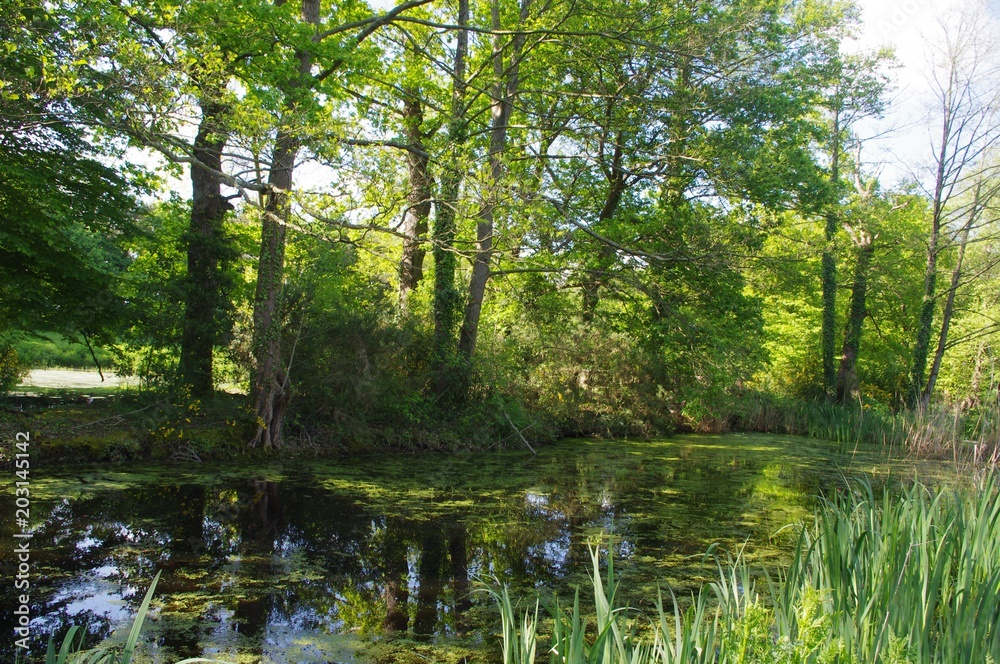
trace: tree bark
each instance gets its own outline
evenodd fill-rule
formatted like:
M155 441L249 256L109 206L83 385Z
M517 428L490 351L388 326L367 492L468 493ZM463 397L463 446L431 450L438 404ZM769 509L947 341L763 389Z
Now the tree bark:
M608 170L609 187L601 210L598 216L598 223L607 221L614 217L626 188L625 174L622 169L623 151L620 132L616 141L611 164ZM581 321L587 325L593 321L600 298L601 279L599 275L590 274L582 283ZM598 252L598 271L604 271L614 255L610 247L602 245Z
M300 139L284 126L277 131L268 182L269 190L263 212L260 255L253 318L253 348L256 365L250 391L255 405L257 430L249 445L254 448L259 445L267 449L281 447L283 417L290 399L289 367L285 367L282 351L282 311L284 262L287 224L290 213L290 196L294 166L301 143ZM302 0L301 17L307 22L318 26L321 0ZM300 86L310 72L312 61L309 52L298 52L299 78L289 83L293 91Z
M927 263L925 273L923 298L918 321L917 334L913 352L910 393L908 397L908 401L911 408L919 404L920 387L923 383L929 351L929 347L936 301L935 294L939 230L935 222L928 244Z
M221 155L227 136L220 120L223 109L221 105L210 100L202 100L200 104L202 117L193 145L194 157L203 167L193 163L190 172L192 187L192 204L189 228L186 235L187 271L185 290L185 305L179 367L181 379L193 396L201 398L212 395L214 389L212 369L213 349L221 326L218 317L227 300L220 273L220 262L224 256L222 223L226 211L232 207L221 196Z
M452 151L451 163L444 169L441 186L442 203L436 206L432 238L435 269L434 290L434 327L432 364L435 375L434 392L440 396L447 392L452 383L453 336L458 319L460 296L455 283L457 259L454 247L458 198L462 180L462 170L460 162L460 149L466 138L465 115L465 62L468 44L469 0L459 0L458 26L453 71L452 107L448 131L448 143Z
M836 265L834 247L838 221L837 208L839 204L838 192L840 176L839 167L841 147L841 133L839 107L834 109L833 126L833 142L831 148L831 166L830 177L835 199L831 207L827 212L825 222L824 246L821 259L822 303L821 346L824 394L828 397L834 393L837 377L835 362L836 293L837 288Z
M407 312L409 293L417 287L423 277L423 264L425 253L423 246L424 238L428 230L428 220L431 209L431 180L428 170L429 157L423 148L423 136L422 128L423 116L422 105L415 90L406 90L403 112L404 129L409 149L406 151L408 171L409 189L403 223L404 242L400 268L399 302L401 311Z
M513 37L511 63L505 74L502 35L494 35L493 66L496 79L493 90L489 151L489 174L485 189L485 196L478 214L476 253L469 285L465 314L459 337L459 353L468 362L474 355L486 285L490 275L490 263L492 258L495 222L494 217L499 200L501 182L504 172L502 156L506 146L513 97L517 92L519 84L519 61L525 38L524 33L518 33ZM491 4L492 25L495 31L500 31L499 0L494 0ZM520 8L520 23L524 22L527 18L531 0L522 0Z
M961 229L960 234L958 253L944 307L938 341L927 383L921 395L920 404L921 408L927 407L933 394L943 358L947 345L947 339L954 310L955 297L961 279L964 257L972 225L977 215L979 192L977 188L976 195L972 210L966 223Z
M942 127L941 141L937 162L931 224L931 231L928 241L923 297L918 322L917 333L914 346L910 382L910 389L906 402L911 408L917 406L922 401L921 397L928 356L936 299L937 260L939 252L941 226L944 213L946 178L946 169L951 126L951 117L947 112Z
M283 130L278 133L268 182L272 189L265 204L262 225L261 244L253 320L253 344L256 367L252 386L257 420L257 432L250 443L251 447L262 446L267 449L280 447L283 416L290 397L290 386L282 352L282 326L283 273L286 239L287 220L290 211L289 196L295 159L299 146L298 140Z
M857 261L855 265L851 295L839 368L836 381L836 403L843 404L858 397L858 381L856 367L857 358L859 353L863 322L867 314L866 304L867 284L871 260L874 250L874 238L864 231L859 231L857 245Z

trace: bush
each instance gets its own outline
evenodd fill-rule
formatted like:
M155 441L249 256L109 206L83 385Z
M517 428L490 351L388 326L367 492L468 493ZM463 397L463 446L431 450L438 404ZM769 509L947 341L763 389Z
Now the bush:
M21 360L18 353L13 344L0 342L0 391L5 392L11 390L25 378L28 372L27 368Z

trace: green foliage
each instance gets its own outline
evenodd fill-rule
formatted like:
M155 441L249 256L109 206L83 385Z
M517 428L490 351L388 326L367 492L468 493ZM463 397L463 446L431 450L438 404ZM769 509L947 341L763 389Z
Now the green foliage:
M27 373L28 366L20 356L16 347L11 343L0 338L0 393L8 391L24 379Z
M122 5L95 0L47 5L15 0L0 22L6 40L0 56L0 216L11 222L0 230L0 333L58 333L108 350L119 373L139 376L143 388L174 390L184 309L201 312L186 339L215 340L215 361L233 382L247 383L256 366L289 369L291 433L308 442L312 431L335 431L358 448L379 442L407 447L455 448L470 427L487 447L530 427L533 435L653 435L678 428L717 429L758 417L726 409L746 387L805 402L828 396L845 319L842 291L856 259L851 240L859 229L875 238L864 314L857 370L864 405L897 409L906 396L917 318L933 316L937 302L920 311L927 202L911 191L850 191L848 172L864 180L860 158L848 156L853 121L883 111L885 53L844 56L840 45L857 26L858 10L849 2L782 3L769 0L693 3L669 0L473 4L464 78L455 76L456 6L427 2L390 18L358 0L318 3L169 1ZM219 179L236 208L221 237L202 246L208 280L187 275L190 205L175 198L140 208L151 179L132 167L107 166L127 146L158 149L176 176L192 165L187 109L204 109L226 139ZM963 292L954 328L957 341L981 343L950 350L941 383L952 403L974 410L996 391L985 369L970 372L968 358L993 357L995 264L988 249L972 248L978 290ZM433 236L405 239L429 253L423 284L414 287L404 312L396 298L411 156L426 158ZM881 431L898 420L809 409L788 416L788 427L840 439L851 436L897 440L916 425ZM487 252L490 275L473 358L461 357L456 339L470 257ZM269 160L289 150L295 160L320 166L279 196L267 184L279 170ZM259 253L258 228L284 196L277 245ZM279 311L274 325L252 317L251 302L272 300ZM502 142L490 128L501 112L497 93L511 102ZM480 223L490 226L490 251L475 247ZM36 361L85 362L48 349ZM260 296L253 294L256 255L262 256ZM283 346L262 363L263 338ZM420 106L401 122L403 102ZM276 275L287 239L288 264Z
M803 527L790 565L778 586L767 579L769 598L759 597L758 584L742 557L718 565L718 579L697 594L688 608L681 610L675 597L672 621L659 598L657 616L642 635L643 618L628 619L628 609L615 604L614 564L609 560L606 579L601 575L597 550L592 549L596 631L579 612L579 595L569 618L556 606L553 610L551 661L569 664L580 662L767 664L951 662L996 661L1000 656L1000 551L1000 505L996 473L978 479L973 487L933 491L917 483L897 496L888 490L880 497L863 481L823 502L810 525ZM505 590L492 592L503 617L504 663L522 664L523 644L536 643L540 621L526 613L520 622Z
M24 365L33 368L45 368L54 367L80 369L94 369L94 360L90 351L85 344L57 333L44 333L39 335L22 338L14 345ZM99 346L93 349L102 368L110 367L112 360L111 353Z
M928 213L925 201L906 194L883 195L865 205L854 202L842 211L845 223L865 229L875 237L869 277L858 369L862 395L867 399L893 408L903 404L909 385L908 378L915 313L920 306L923 263L926 258L921 229ZM772 215L773 228L764 245L761 259L746 275L752 292L761 298L764 321L763 344L770 361L754 378L753 384L776 395L811 400L824 396L820 358L822 303L818 280L821 271L820 258L825 242L821 227L793 215ZM840 231L835 239L838 274L850 275L854 258L846 231ZM835 330L845 329L847 298L841 298L843 305L838 307ZM839 283L849 284L849 277L844 276Z
M181 247L181 239L187 224L188 207L176 199L150 208L138 221L140 231L128 248L134 260L122 280L121 293L129 303L134 314L129 325L119 333L120 344L114 351L116 369L120 374L138 376L144 385L153 385L171 380L176 364L183 308L182 284L186 260Z
M138 208L136 197L148 189L149 180L131 166L106 166L107 151L74 125L64 121L63 114L69 103L72 74L70 64L58 60L68 56L59 23L48 7L18 0L6 7L0 23L5 44L0 57L0 179L5 183L0 194L0 216L6 221L0 231L0 330L63 332L107 340L124 317L124 302L116 294L116 281L130 262L122 244L131 232L131 221Z
M175 383L185 301L187 259L184 249L190 213L189 205L176 199L150 206L136 221L137 232L126 247L133 259L118 283L118 292L128 303L132 315L127 326L121 327L109 352L118 374L138 376L143 387L173 387ZM221 365L226 359L235 371L228 378L239 378L243 362L233 330L236 321L244 315L251 293L244 274L245 262L231 255L219 266L226 300L219 302L215 319L222 333L218 335ZM254 242L253 231L238 219L226 222L225 237L219 240L232 253L246 256Z
M116 172L88 156L88 149L76 136L55 134L48 136L12 137L0 141L0 178L6 183L0 195L0 214L7 221L0 233L0 322L6 329L65 331L106 338L122 320L125 302L116 294L116 284L129 262L122 240L130 231L136 205L129 182Z

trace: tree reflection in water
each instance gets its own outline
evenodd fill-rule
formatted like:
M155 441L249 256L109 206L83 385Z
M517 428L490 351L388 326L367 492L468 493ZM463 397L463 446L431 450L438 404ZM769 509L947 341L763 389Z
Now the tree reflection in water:
M33 541L38 587L33 633L62 633L69 624L91 623L92 643L135 610L143 589L158 568L164 570L154 615L145 632L157 659L164 661L203 655L254 655L275 660L325 661L333 650L369 637L406 636L438 643L457 641L488 648L496 617L486 599L472 592L472 579L494 577L513 586L515 594L537 588L563 590L586 579L588 540L614 527L623 557L618 567L640 594L666 576L680 585L700 571L686 556L703 551L711 542L740 543L751 537L751 549L764 556L775 513L787 520L806 513L815 494L841 473L836 454L809 441L742 436L727 439L688 437L665 443L622 443L570 442L542 451L537 459L508 454L471 457L383 457L376 461L316 462L285 473L253 469L222 474L185 470L181 485L169 470L120 475L106 487L91 478L73 501L35 499L33 508L46 516ZM54 478L53 495L67 494L76 477ZM12 606L10 585L0 592L0 601ZM36 653L44 649L40 635L35 642ZM124 612L113 602L125 600Z

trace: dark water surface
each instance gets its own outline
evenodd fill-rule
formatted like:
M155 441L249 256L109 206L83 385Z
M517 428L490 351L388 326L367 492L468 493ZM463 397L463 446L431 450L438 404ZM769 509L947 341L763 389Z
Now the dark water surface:
M589 542L612 542L625 599L634 607L652 609L658 583L682 594L711 576L700 555L715 541L734 553L745 543L750 557L764 567L780 565L794 535L782 526L808 517L818 493L835 491L847 476L913 473L898 464L800 437L731 434L679 436L659 442L568 441L531 453L491 453L460 455L392 455L278 465L117 467L32 471L33 635L62 634L70 624L88 625L91 644L110 636L120 640L156 570L164 571L144 634L147 657L164 663L199 655L243 662L364 661L356 651L396 635L437 647L494 652L497 618L488 599L476 590L478 580L496 578L513 586L515 594L563 592L588 581ZM11 519L0 527L5 582L0 597L8 621L14 604ZM6 638L0 656L8 661L11 644Z

